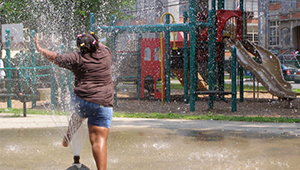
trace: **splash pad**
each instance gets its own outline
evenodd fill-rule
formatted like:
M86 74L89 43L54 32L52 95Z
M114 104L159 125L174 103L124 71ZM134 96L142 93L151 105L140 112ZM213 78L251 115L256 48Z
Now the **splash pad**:
M242 169L263 169L267 167L275 169L298 169L298 134L300 134L299 126L296 124L267 123L263 124L259 123L235 122L207 121L169 120L141 119L118 119L114 118L108 141L108 169L206 169L234 169L238 167ZM0 150L2 154L0 156L0 167L7 170L14 169L65 169L70 166L70 162L73 161L68 148L61 148L61 135L57 132L57 128L25 128L21 129L8 129L0 130ZM90 144L86 141L82 147L80 161L84 163L87 167L95 167L90 150ZM11 121L19 118L11 118Z

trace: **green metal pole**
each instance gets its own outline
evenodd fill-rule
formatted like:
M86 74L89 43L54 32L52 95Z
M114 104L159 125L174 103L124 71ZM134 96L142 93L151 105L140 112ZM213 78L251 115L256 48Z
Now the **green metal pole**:
M53 67L55 67L53 63L50 64L51 74L51 98L52 110L55 110L56 106L56 85L54 71L55 68Z
M6 38L5 36L6 44L6 48L5 46L6 52L6 67L8 68L7 73L7 79L11 79L11 65L10 50L11 46L10 45L10 30L8 29L4 30L6 31ZM6 87L8 95L9 94L11 94L11 81L8 81L8 83L6 83ZM12 108L12 106L11 99L8 99L7 102L7 108Z
M166 102L170 102L170 54L169 50L170 44L170 31L166 31L165 34L165 83L166 95L165 93L166 97ZM166 15L166 24L169 24L170 22L170 15Z
M138 33L142 32L153 33L169 31L169 32L188 31L190 30L189 24L179 23L177 24L164 24L146 25L139 25L121 26L101 26L99 27L102 31L120 33L125 33L123 32L130 33ZM197 28L198 27L205 28L210 28L212 24L208 23L200 22L201 23L196 23Z
M223 77L225 77L224 74L224 64L225 60L224 62L225 54L225 48L223 43L220 43L221 52L220 57L221 55L221 62L218 63L218 67L219 79L219 91L224 91L225 78ZM222 97L222 100L224 100L224 96L220 96Z
M28 81L29 76L28 69L25 69L25 80L27 87L29 84L29 79ZM29 58L28 53L25 53L25 66L26 68L29 67L29 63L28 65L29 61Z
M219 11L220 9L224 9L224 0L218 0L218 7Z
M36 61L35 46L35 42L33 41L35 37L35 32L33 29L31 32L31 37L30 50L31 54L32 66L33 68L36 67ZM36 93L36 86L35 88L36 80L36 69L32 69L32 79L31 83L32 93L34 96ZM32 101L32 108L35 108L36 106L36 101L34 98Z
M189 8L190 9L191 8L195 8L196 6L196 0L189 0L189 5L190 3Z
M138 38L138 80L137 84L138 96L138 100L141 100L141 41L142 35L143 34L139 33Z
M23 59L24 55L23 51L20 51L20 55L19 59L20 65L19 67L20 69L19 73L20 87L22 94L24 89L23 84L24 73L23 66Z
M188 102L188 33L186 30L184 33L184 55L183 53L184 57L184 103L187 104ZM187 11L184 11L184 23L188 22L187 21L188 16Z
M195 111L195 56L196 38L196 27L195 10L192 8L190 8L190 111Z
M90 16L90 31L93 32L95 31L95 17L94 13L91 13Z
M240 80L240 102L243 102L244 100L244 70L242 66L240 64L239 68ZM240 0L240 9L242 13L241 18L242 16L242 29L241 27L242 31L242 44L244 41L244 13L243 0Z
M213 25L211 29L208 30L208 34L209 38L208 43L209 48L208 49L209 54L208 61L208 66L209 90L214 90L216 89L215 84L216 86L215 80L216 82L216 76L215 72L216 64L216 25L216 11L213 9L209 11L209 16L208 21ZM210 109L213 109L214 105L214 95L210 93L208 103ZM214 0L211 2L215 2ZM214 3L213 3L211 4L216 4ZM214 5L213 6L214 8Z
M231 83L232 85L232 112L235 112L237 110L236 95L237 97L236 82L236 48L234 47L231 49L232 53L231 69L232 81L231 79L232 83Z
M216 8L216 0L212 0L211 5L212 3L212 10L214 10L215 12Z
M115 16L113 14L111 17L111 26L115 26Z

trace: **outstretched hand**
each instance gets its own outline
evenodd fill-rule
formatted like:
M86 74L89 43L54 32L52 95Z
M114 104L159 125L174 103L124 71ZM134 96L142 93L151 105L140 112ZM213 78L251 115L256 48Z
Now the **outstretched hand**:
M37 39L37 36L35 34L34 43L35 41L35 46L37 51L40 51L40 46Z
M55 64L57 64L56 60L57 54L56 52L53 52L49 50L42 48L40 46L37 39L37 37L35 34L34 43L35 41L36 50L43 56L47 59Z

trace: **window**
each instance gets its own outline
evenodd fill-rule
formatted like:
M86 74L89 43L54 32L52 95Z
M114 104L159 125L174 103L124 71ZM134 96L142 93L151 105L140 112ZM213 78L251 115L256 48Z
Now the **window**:
M148 47L146 47L144 51L144 60L147 61L151 61L151 49Z
M281 44L283 48L289 48L290 46L290 28L283 28L281 31Z
M258 0L245 0L244 3L244 9L247 13L248 18L250 16L251 16L250 18L252 17L257 18L258 16Z
M251 29L252 28L248 29L246 38L250 41L255 43L258 44L258 33L257 28L253 28Z
M154 60L157 61L157 60L160 61L161 59L161 51L159 47L158 47L154 49Z
M269 35L270 39L270 46L279 45L279 21L270 21L270 37Z
M250 41L254 42L254 43L258 44L258 34L256 33L249 33L251 34L247 33L247 37L246 38Z

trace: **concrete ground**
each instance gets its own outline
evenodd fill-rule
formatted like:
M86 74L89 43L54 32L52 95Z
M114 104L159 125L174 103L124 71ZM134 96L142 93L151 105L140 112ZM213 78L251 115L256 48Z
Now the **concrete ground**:
M113 118L112 128L123 127L150 128L182 129L198 130L202 130L204 131L209 130L213 131L217 130L226 131L249 132L260 133L283 134L299 136L300 134L300 123L271 123L249 122L222 121L207 120L189 120L167 119L156 119L134 118ZM36 128L57 127L59 121L59 126L67 126L68 118L67 116L36 115L32 115L30 114L25 117L11 117L14 114L0 113L0 130L6 129L21 128Z

